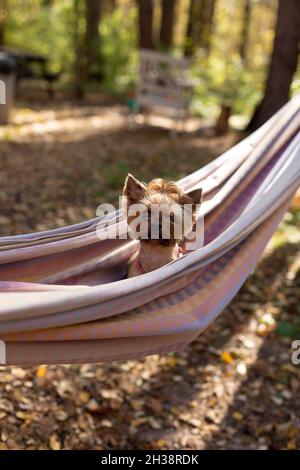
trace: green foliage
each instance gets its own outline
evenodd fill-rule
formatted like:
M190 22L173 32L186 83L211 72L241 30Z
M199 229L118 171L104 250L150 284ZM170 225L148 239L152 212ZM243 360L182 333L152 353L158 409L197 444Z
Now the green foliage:
M49 58L50 68L55 72L62 69L70 73L72 64L74 60L73 35L74 13L72 0L56 0L51 7L43 6L43 2L39 0L26 0L26 2L19 0L10 0L10 13L8 17L8 22L6 30L6 42L9 46L24 49L44 55Z
M246 56L242 59L240 55L240 45L244 11L244 0L230 0L226 1L216 1L216 5L210 51L205 51L198 47L191 69L191 74L196 83L194 100L191 109L197 114L208 116L215 115L221 102L230 103L235 114L250 116L263 94L266 74L273 42L277 0L265 2L252 1L248 38L246 48ZM84 36L85 24L84 6L86 0L80 0L80 18L75 18L75 0L54 0L47 2L40 0L10 0L5 39L7 45L32 51L47 56L52 72L63 71L62 80L69 84L74 81L74 67L76 51L76 27L80 29L80 35ZM138 18L135 0L117 0L114 8L103 8L100 22L101 52L100 50L101 63L97 69L102 72L104 79L102 83L96 81L94 86L101 86L110 91L122 93L133 87L137 77L137 69L138 51L137 46ZM189 0L178 0L174 42L174 53L181 55L184 44ZM298 70L292 88L293 94L300 90L300 70ZM157 37L159 26L159 2L155 2L155 25Z
M137 61L137 13L136 8L127 5L114 10L112 14L107 13L101 22L100 29L102 44L102 49L105 83L106 87L115 91L122 92L132 86L136 79Z
M263 96L265 80L274 38L274 27L276 15L276 2L252 2L248 41L246 49L246 57L242 61L239 50L240 44L241 25L243 20L244 2L240 0L230 0L226 2L218 1L214 19L214 27L211 50L208 56L203 51L199 50L195 58L192 70L193 76L200 78L200 82L196 89L196 96L193 106L195 111L205 116L216 113L220 102L230 103L233 107L233 113L243 115L250 116L254 108ZM300 66L292 86L292 94L300 90Z
M10 46L23 49L44 55L48 58L51 70L56 71L63 70L65 79L72 78L75 55L75 26L76 20L75 15L74 0L54 0L51 6L45 6L41 0L27 0L25 9L23 0L11 0L9 17L6 29L6 44ZM102 66L104 73L104 84L108 89L121 92L133 83L136 77L137 55L137 11L134 5L125 4L117 8L112 12L104 12L100 24ZM85 27L85 18L83 17L78 20L81 34Z
M300 335L300 322L295 321L294 323L293 323L282 321L278 326L275 331L276 335L288 337L292 339L298 339Z
M234 113L250 115L255 105L262 96L267 67L272 46L275 9L271 9L262 3L252 3L251 19L245 60L240 59L240 43L241 27L243 19L243 11L244 2L237 0L231 0L227 2L217 2L217 6L214 19L215 24L212 39L211 51L207 57L200 49L196 57L193 69L193 74L201 78L201 83L197 89L198 99L201 104L197 106L200 113L209 114L215 111L220 102L232 104Z

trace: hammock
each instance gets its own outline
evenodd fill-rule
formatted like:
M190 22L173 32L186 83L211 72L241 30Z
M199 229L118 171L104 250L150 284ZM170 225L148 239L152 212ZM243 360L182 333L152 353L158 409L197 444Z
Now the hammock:
M155 271L130 279L124 278L128 260L137 249L137 241L114 239L99 240L97 233L105 228L108 221L114 217L119 228L127 227L122 211L74 225L45 232L0 238L0 350L6 349L6 363L22 365L87 362L139 358L147 355L181 350L201 333L220 313L230 301L250 274L287 209L300 182L300 95L293 99L256 132L212 162L178 182L186 191L201 186L204 192L205 236L204 246Z

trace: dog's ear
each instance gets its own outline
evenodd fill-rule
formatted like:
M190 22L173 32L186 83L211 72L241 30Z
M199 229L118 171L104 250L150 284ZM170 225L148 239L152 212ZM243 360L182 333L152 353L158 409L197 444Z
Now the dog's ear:
M193 204L201 204L202 200L202 188L198 188L196 189L191 191L185 194L186 196L190 198Z
M123 190L123 194L127 199L130 204L134 204L138 202L144 198L147 189L145 185L137 179L130 174L128 174L126 179L125 182Z

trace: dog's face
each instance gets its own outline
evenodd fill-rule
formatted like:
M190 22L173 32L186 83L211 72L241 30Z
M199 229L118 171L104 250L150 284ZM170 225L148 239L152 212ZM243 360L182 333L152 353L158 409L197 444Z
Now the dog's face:
M135 237L146 243L159 244L165 246L172 246L181 241L187 233L191 231L195 222L198 207L201 203L202 189L197 189L185 194L179 186L172 182L167 182L162 179L153 179L148 185L141 182L129 174L126 179L123 191L123 195L125 198L125 208L129 227L135 229Z

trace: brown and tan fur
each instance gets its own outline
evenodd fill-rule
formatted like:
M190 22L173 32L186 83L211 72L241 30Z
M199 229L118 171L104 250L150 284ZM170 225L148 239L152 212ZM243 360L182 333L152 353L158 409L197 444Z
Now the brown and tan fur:
M159 239L145 239L140 238L140 244L138 252L131 258L128 268L128 278L142 274L137 267L137 259L142 268L145 273L159 268L178 258L179 254L179 247L183 240L175 238L173 229L174 219L173 209L177 207L180 212L185 204L190 204L192 207L192 221L191 230L196 218L196 204L201 204L202 189L196 189L186 194L175 182L167 182L162 179L155 179L146 184L141 182L129 174L126 179L123 191L123 195L125 200L125 208L128 225L133 221L134 217L128 215L128 209L133 204L142 203L148 213L149 224L151 225L151 207L155 204L161 205L163 204L166 210L162 217L166 217L170 218L170 237L166 239L162 236L161 225L159 225Z

